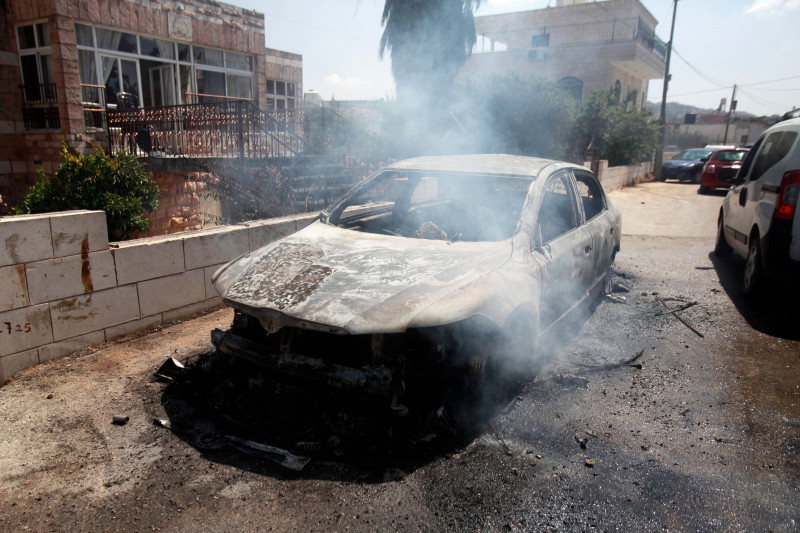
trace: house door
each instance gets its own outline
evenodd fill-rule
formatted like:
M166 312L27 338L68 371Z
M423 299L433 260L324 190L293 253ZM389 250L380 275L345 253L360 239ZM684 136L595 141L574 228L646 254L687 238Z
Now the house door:
M117 94L124 92L135 96L137 105L140 100L140 82L138 64L137 60L126 59L119 57L105 55L101 55L101 78L106 88L106 100L108 104L119 105Z
M175 85L174 65L166 65L149 69L150 92L150 96L153 106L171 106L177 104Z

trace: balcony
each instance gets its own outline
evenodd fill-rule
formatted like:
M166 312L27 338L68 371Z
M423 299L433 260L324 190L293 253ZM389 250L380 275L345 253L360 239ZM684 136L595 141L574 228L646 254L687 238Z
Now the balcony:
M589 49L599 57L642 78L650 79L662 77L667 47L638 16L595 22L555 26L546 26L507 31L487 32L481 35L473 53L473 59L481 65L486 65L491 56L515 57L524 54L530 61L539 61L551 58L562 61L581 56Z
M27 84L19 86L22 96L23 105L22 106L23 122L27 130L45 130L60 129L60 121L57 96L55 83L47 84Z

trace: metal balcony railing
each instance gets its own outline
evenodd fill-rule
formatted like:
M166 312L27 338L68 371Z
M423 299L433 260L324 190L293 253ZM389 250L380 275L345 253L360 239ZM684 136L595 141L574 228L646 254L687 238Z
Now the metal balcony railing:
M26 129L30 130L45 129L60 129L60 120L56 87L56 83L49 83L47 84L25 84L19 86L23 103L22 107L23 121Z
M304 139L256 107L251 101L238 99L219 99L213 102L172 106L108 111L108 125L112 149L124 148L139 155L182 157L240 157L263 158L298 155L304 151Z

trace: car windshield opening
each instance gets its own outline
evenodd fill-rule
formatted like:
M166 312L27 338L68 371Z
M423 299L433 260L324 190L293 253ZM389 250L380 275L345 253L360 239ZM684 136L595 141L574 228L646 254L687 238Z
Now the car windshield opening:
M374 177L332 208L327 222L340 227L364 232L412 238L478 242L483 241L499 241L509 238L514 234L532 179L528 177L513 177L431 172L387 170Z

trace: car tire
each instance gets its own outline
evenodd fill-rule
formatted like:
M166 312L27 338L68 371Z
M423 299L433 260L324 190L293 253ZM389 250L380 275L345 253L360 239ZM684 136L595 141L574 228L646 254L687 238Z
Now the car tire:
M701 181L701 172L697 172L691 179L691 182L695 184L699 184Z
M724 225L723 218L724 217L720 216L718 222L717 232L714 251L715 255L719 257L727 257L731 255L732 249L725 237L724 230Z
M698 194L704 195L708 193L709 192L709 188L701 184L698 190Z
M662 171L661 175L659 176L658 181L665 182L667 178L666 177Z
M761 294L766 280L766 274L763 268L761 255L760 240L756 235L751 238L745 263L743 281L743 292L748 298L752 298Z

